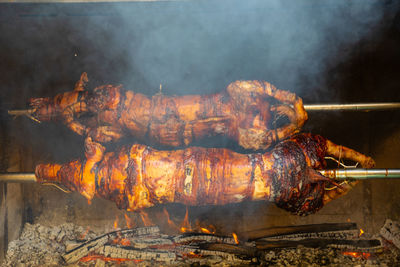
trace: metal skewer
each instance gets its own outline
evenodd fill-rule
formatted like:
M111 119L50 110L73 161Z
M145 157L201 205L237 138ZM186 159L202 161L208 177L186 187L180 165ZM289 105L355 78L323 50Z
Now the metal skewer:
M398 102L393 102L391 103L369 103L347 104L316 104L304 105L304 108L308 111L333 111L338 110L359 111L364 111L381 110L400 109L400 103Z
M388 103L368 103L346 104L312 104L304 105L305 110L310 111L336 111L340 110L355 111L362 111L383 110L400 109L400 102L392 102ZM8 114L16 117L19 116L26 116L36 121L37 121L31 114L36 110L32 109L23 109L21 110L8 110Z
M400 179L400 169L376 169L354 168L346 168L344 169L320 170L318 171L326 177L338 180L353 179L357 180L376 179Z
M34 173L0 173L0 182L17 183L32 183L37 181Z
M8 114L11 115L16 116L20 116L24 115L31 114L34 112L34 109L25 109L21 110L8 110Z
M357 180L376 179L400 179L400 169L375 169L353 168L348 168L346 169L339 169L323 170L319 170L320 173L325 176L336 180L340 180L353 179ZM34 173L0 173L0 182L21 183L28 183L37 182L36 177Z

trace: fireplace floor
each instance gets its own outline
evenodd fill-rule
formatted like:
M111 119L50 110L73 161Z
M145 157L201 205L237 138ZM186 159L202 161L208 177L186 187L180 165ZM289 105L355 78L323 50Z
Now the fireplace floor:
M392 244L377 234L373 237L380 240L380 248L367 248L355 250L343 245L336 245L332 247L322 247L314 248L301 245L289 248L255 249L254 244L261 244L256 241L240 241L239 245L235 244L236 240L232 237L223 237L201 234L191 234L172 236L161 233L158 227L154 226L122 230L110 229L110 232L102 233L95 232L87 228L70 223L50 227L37 224L30 224L26 223L19 238L9 243L5 266L139 266L244 266L251 265L274 266L396 266L400 259L400 251ZM370 237L356 238L364 241ZM205 240L215 245L205 244ZM199 243L200 238L204 241ZM214 252L211 248L215 248Z

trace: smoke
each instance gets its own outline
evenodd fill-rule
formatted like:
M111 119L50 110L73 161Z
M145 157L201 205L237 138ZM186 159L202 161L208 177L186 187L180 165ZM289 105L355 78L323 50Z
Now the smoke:
M58 93L70 90L82 71L88 72L91 83L123 83L125 87L150 95L157 93L161 83L164 94L207 94L221 91L231 82L238 80L266 80L283 89L295 92L312 103L325 100L334 101L340 94L326 81L335 74L330 71L336 66L346 61L359 42L369 43L368 36L378 34L383 21L390 22L398 5L389 1L365 0L290 1L284 0L208 1L182 1L91 4L35 5L28 6L3 5L0 11L1 29L4 48L1 57L0 70L3 74L1 96L3 100L4 109L23 108L30 97L54 96ZM49 145L56 155L61 150L59 146L68 143L70 131L66 130L55 135L46 125L37 130L45 132L33 138L42 138L48 143L51 139L55 145ZM60 135L64 140L60 145Z
M125 72L119 75L125 84L137 84L137 75L152 92L156 92L159 84L163 84L167 94L209 93L222 90L230 82L240 79L255 79L271 81L280 88L294 91L301 95L312 89L320 94L326 94L325 78L330 68L345 61L353 45L376 29L383 13L383 1L366 0L347 1L343 0L327 1L201 1L194 3L181 2L133 6L129 9L116 7L116 12L122 16L121 28L113 29L112 38L123 43L123 48L117 50L124 53Z

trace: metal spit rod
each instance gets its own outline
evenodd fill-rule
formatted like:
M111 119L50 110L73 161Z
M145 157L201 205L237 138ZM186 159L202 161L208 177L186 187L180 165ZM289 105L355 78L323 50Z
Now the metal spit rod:
M394 103L369 103L347 104L316 104L304 105L304 108L308 111L333 111L338 110L359 111L364 111L381 110L400 109L400 103L392 102Z
M326 177L338 180L353 179L359 180L372 179L396 179L400 178L400 169L376 169L354 168L346 168L344 169L321 170L319 172Z
M346 104L312 104L304 105L304 108L308 111L337 111L341 110L354 111L362 111L383 110L400 109L400 102L393 102L389 103L368 103ZM22 109L20 110L9 110L7 114L14 116L21 116L25 115L32 119L34 119L31 114L34 112L34 109Z
M358 180L373 179L400 179L400 169L375 169L353 168L348 168L346 169L339 169L323 170L319 170L320 173L325 176L332 179L339 180L354 179ZM19 183L29 183L36 182L36 177L34 173L0 173L0 182Z
M17 183L31 183L36 182L36 177L34 173L21 173L15 172L17 173L0 173L0 182Z

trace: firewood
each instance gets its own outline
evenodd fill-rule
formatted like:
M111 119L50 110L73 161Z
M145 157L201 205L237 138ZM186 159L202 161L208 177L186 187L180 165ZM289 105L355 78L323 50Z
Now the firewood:
M385 222L384 226L382 227L380 231L380 235L392 243L398 248L400 249L400 226L399 222L393 221L389 219L388 218Z
M88 241L77 247L65 253L62 257L66 263L75 263L81 258L87 255L91 252L103 246L107 243L119 237L126 237L132 235L138 235L136 236L144 235L155 234L159 233L159 227L147 227L131 229L127 229L115 231L99 236L93 239Z
M270 240L294 240L315 239L319 238L324 239L348 239L357 238L359 234L359 230L353 229L355 230L343 230L324 232L299 233L293 234L275 236L262 238L257 240L269 241Z
M128 247L122 247L111 245L105 245L100 251L100 253L107 257L116 258L130 259L151 260L166 262L172 261L176 259L176 254L172 251L167 251L156 249L149 249L143 250L135 249Z
M195 243L205 242L212 243L222 243L235 245L236 241L231 237L215 236L217 235L198 233L189 233L191 234L186 234L177 236L173 238L174 242L177 243L188 243L186 244Z
M236 264L247 264L251 262L251 260L248 260L242 259L236 255L232 253L215 250L208 250L204 249L194 248L190 246L180 246L176 248L176 251L187 255L191 255L195 256L196 255L200 257L212 256L216 256L221 258L232 263L232 262Z
M290 226L274 227L258 229L257 230L245 231L238 233L239 237L242 239L255 240L260 238L273 237L284 235L296 234L311 233L317 233L339 231L356 230L358 231L357 225L354 223L325 223L323 224L318 224L302 225Z
M256 241L256 246L258 249L262 249L285 248L296 247L300 245L307 247L311 247L315 248L320 247L327 247L352 249L371 248L381 248L381 242L377 239L359 239L355 240L349 239L344 240L336 239L318 239L320 238L315 239L311 238L312 239L297 240L299 241L291 240L287 240L265 241Z
M255 247L251 246L252 247L246 246L235 245L229 244L225 244L216 243L212 244L206 244L199 246L203 249L207 249L208 250L225 252L237 255L242 255L250 257L252 257L256 256L257 250Z
M141 249L158 246L173 245L173 243L171 239L159 237L149 236L151 237L139 237L129 238L129 240L131 243L131 245L130 246L137 249Z

